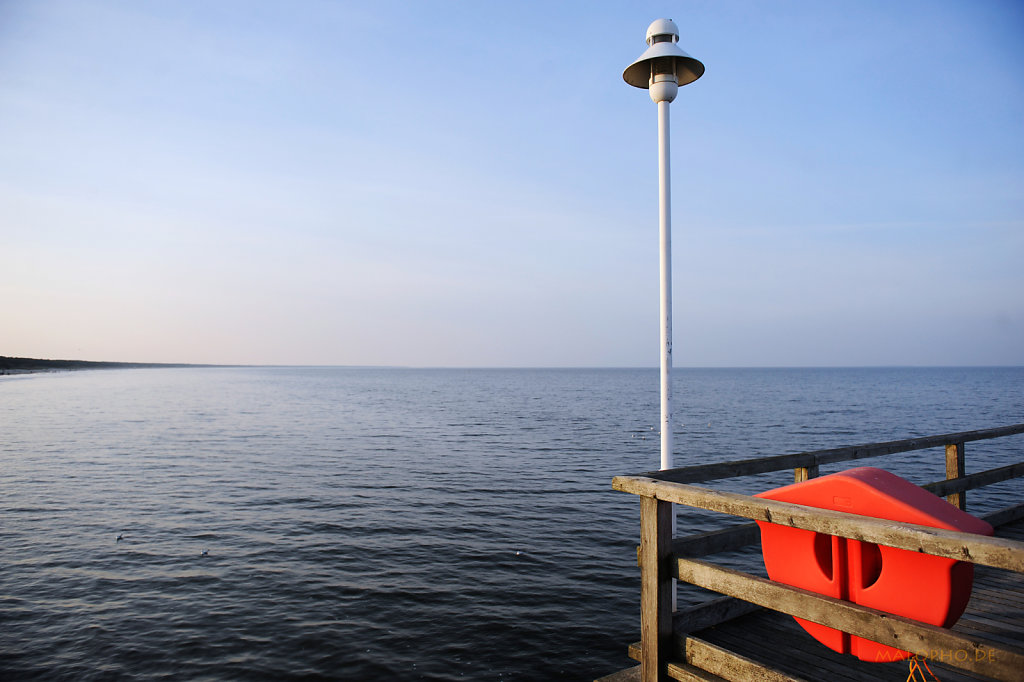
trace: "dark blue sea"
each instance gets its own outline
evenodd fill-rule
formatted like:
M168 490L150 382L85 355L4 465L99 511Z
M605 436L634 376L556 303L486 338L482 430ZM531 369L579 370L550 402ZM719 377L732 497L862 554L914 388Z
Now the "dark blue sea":
M450 370L328 368L191 368L84 371L0 377L0 680L589 680L627 666L626 646L639 638L638 499L611 489L612 476L658 468L658 378L656 370ZM677 466L1024 423L1024 368L912 369L681 369L675 371ZM1024 440L1016 437L967 445L968 472L1018 461ZM904 454L881 465L920 483L943 478L943 450ZM969 510L979 513L1020 501L1021 485L1006 482L987 496L969 494ZM780 472L725 489L765 489L791 482L793 472ZM710 529L723 520L680 513L680 531Z

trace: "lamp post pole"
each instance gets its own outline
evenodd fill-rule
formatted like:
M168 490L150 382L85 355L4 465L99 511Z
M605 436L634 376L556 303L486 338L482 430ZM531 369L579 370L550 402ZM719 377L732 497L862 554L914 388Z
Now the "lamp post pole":
M623 77L628 84L649 90L650 97L658 106L660 287L660 324L661 346L660 369L660 432L661 452L660 463L662 471L673 467L672 408L671 383L672 353L671 227L670 128L669 104L676 98L679 86L693 82L703 75L705 66L678 47L678 27L670 19L657 19L648 27L646 41L649 47L640 57L624 70Z
M704 72L704 65L678 47L678 27L670 19L657 19L648 28L646 38L648 49L623 72L623 78L628 84L649 90L650 98L657 104L658 112L660 289L660 331L661 341L660 374L660 469L665 470L673 467L672 397L671 392L672 345L671 229L670 124L669 105L676 97L679 85L685 85L698 79ZM671 581L670 613L676 611L676 580ZM674 504L671 508L671 535L675 534L676 519Z
M660 469L665 470L673 467L673 435L671 423L672 405L671 383L672 351L671 223L670 158L670 139L669 100L662 100L657 102L658 110L659 153L659 190L660 318L661 351L660 358Z

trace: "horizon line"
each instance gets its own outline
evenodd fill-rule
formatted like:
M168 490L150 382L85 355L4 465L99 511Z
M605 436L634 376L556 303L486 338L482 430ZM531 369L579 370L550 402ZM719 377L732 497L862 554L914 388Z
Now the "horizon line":
M386 364L316 363L238 363L154 362L34 358L10 356L0 356L0 371L6 363L17 364L53 365L56 370L62 365L69 369L76 365L98 368L102 366L113 368L325 368L348 369L489 370L659 370L658 365L420 365ZM976 369L1022 368L1024 364L895 364L814 364L728 365L720 364L698 365L676 365L671 368L679 371L721 369L731 370L806 369ZM10 365L7 369L20 369Z

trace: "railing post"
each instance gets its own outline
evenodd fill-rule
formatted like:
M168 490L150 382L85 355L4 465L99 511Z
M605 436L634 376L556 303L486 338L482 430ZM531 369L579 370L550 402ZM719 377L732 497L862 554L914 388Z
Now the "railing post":
M641 535L640 554L641 576L641 682L660 682L666 679L666 664L672 648L672 581L669 563L672 538L672 505L652 497L641 496Z
M946 480L959 478L965 475L965 449L963 441L957 443L947 444L945 447L946 459ZM966 510L966 493L964 492L949 494L946 499L951 504L962 510Z
M819 475L819 469L818 465L813 465L806 467L798 467L794 469L795 479L794 483L798 483L806 481Z

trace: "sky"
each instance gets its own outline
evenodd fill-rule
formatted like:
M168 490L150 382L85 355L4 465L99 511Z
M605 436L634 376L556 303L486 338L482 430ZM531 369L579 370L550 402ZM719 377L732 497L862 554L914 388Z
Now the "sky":
M703 78L682 88L671 107L674 364L678 367L757 366L1024 365L1024 4L1014 0L702 0L687 2L212 1L0 0L0 355L114 361L256 364L535 367L654 367L659 361L658 293L657 110L645 91L625 85L620 73L643 52L646 26L660 16L678 23L681 47L707 66Z

